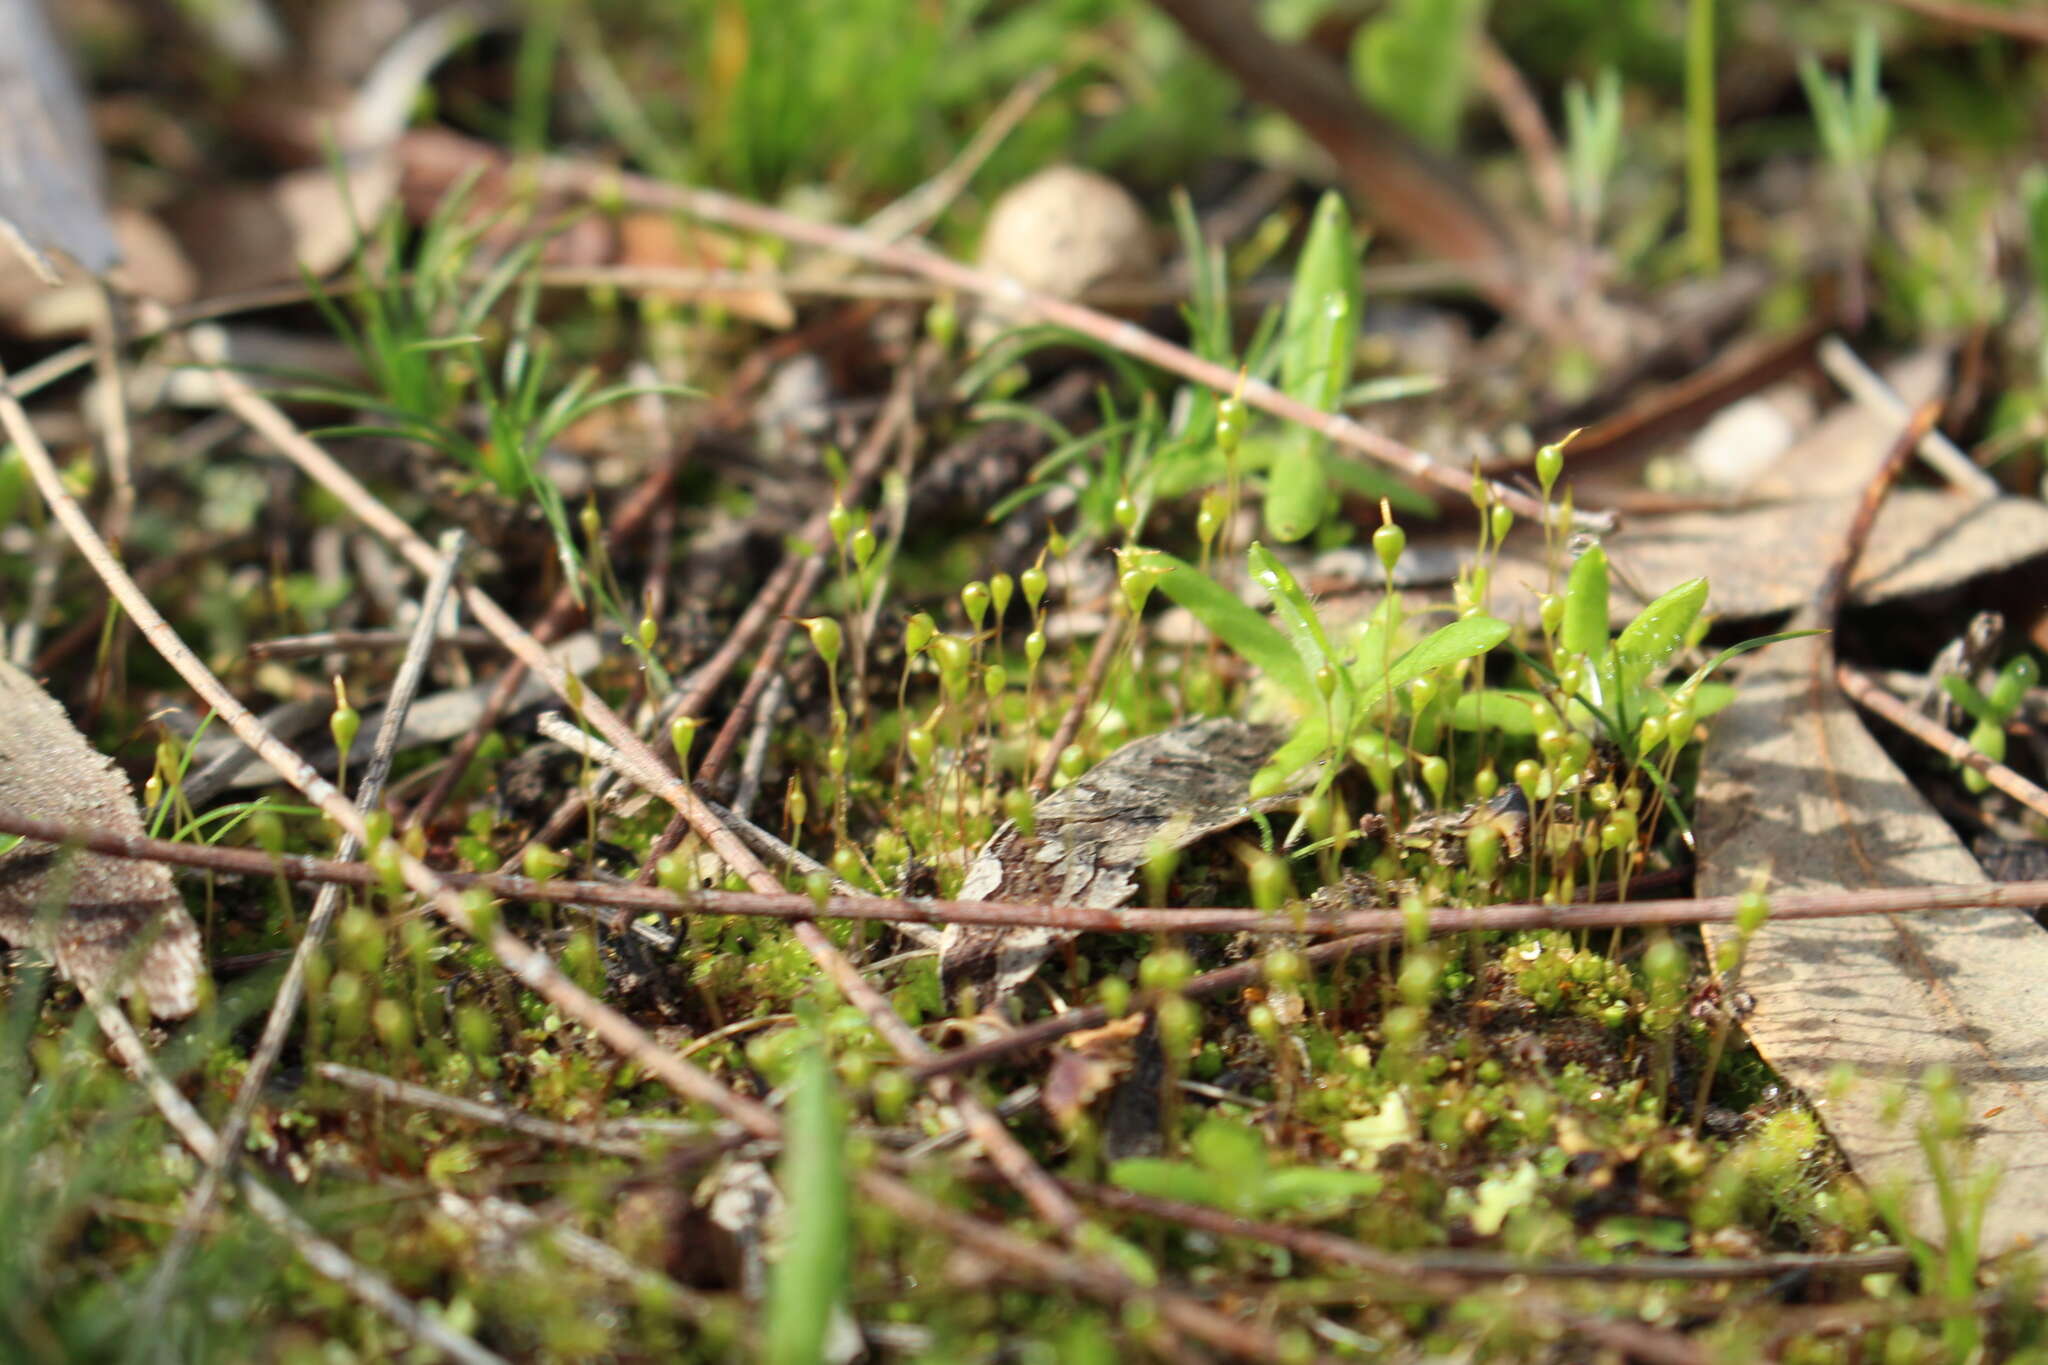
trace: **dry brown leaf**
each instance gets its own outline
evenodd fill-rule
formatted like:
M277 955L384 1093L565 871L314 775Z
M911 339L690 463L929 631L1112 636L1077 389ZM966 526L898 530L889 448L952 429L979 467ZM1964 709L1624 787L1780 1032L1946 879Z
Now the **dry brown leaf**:
M774 272L775 260L760 243L748 244L729 234L656 213L630 213L618 222L618 264L634 267L724 270L764 274ZM736 317L775 330L786 330L796 322L795 307L784 293L768 288L689 291L648 290L648 294L724 307Z
M169 223L198 273L207 296L235 292L300 278L301 272L323 277L348 260L360 237L360 225L374 224L397 191L397 160L386 151L353 157L343 177L327 166L290 171L263 185L212 186L166 212Z
M1089 1104L1131 1070L1138 1039L1149 1019L1145 1013L1132 1013L1099 1028L1078 1031L1062 1040L1063 1046L1056 1049L1042 1087L1042 1105L1063 1126L1071 1126Z
M1983 909L1934 917L1888 916L1769 925L1753 943L1741 983L1757 1003L1745 1026L1763 1056L1811 1099L1859 1177L1872 1182L1904 1182L1909 1216L1923 1235L1942 1235L1935 1185L1914 1131L1925 1110L1916 1093L1897 1124L1883 1121L1888 1093L1937 1063L1951 1068L1982 1120L1972 1128L1972 1161L2002 1165L2007 1179L1983 1226L1987 1252L2048 1232L2048 1084L2035 1061L2048 1043L2048 936L2021 910ZM1832 643L1823 636L1775 646L1743 673L1734 704L1716 720L1703 762L1698 794L1699 888L1703 894L1739 893L1766 872L1774 889L1807 891L1983 881L1983 873L1960 841L1880 748L1832 681ZM1896 434L1865 425L1863 438L1803 445L1815 467L1783 466L1777 477L1826 494L1803 504L1756 509L1753 573L1697 540L1685 575L1708 572L1716 608L1729 616L1811 602L1848 534L1858 490L1869 483ZM1943 493L1903 492L1883 504L1854 579L1863 602L1924 591L2041 554L2048 546L2048 509L2011 498L1982 503ZM1681 545L1626 561L1652 575L1640 588L1655 593L1685 557ZM1857 1072L1857 1083L1831 1091L1838 1067ZM1716 952L1727 931L1704 930Z
M961 899L1035 901L1107 910L1124 904L1136 891L1142 867L1160 845L1177 850L1248 819L1256 808L1247 801L1250 780L1281 741L1278 730L1227 717L1192 722L1126 744L1069 786L1041 800L1034 809L1034 833L1027 836L1008 821L985 844L960 891ZM949 1000L963 983L976 986L984 1006L1009 994L1030 977L1054 946L1074 934L1046 929L948 925L940 939L941 984Z
M1856 500L1853 496L1756 507L1728 513L1689 512L1636 521L1605 539L1609 556L1651 598L1702 572L1710 578L1713 610L1724 618L1741 619L1792 611L1804 603L1839 546L1838 539L1820 535L1820 528L1845 525ZM1892 495L1881 509L1867 549L1851 583L1851 602L1872 605L1947 588L2048 554L2048 507L2035 500L2009 497L1982 502L1957 494L1909 489ZM1629 591L1617 590L1617 607L1631 607Z
M61 974L91 989L117 987L120 994L142 993L154 1015L185 1016L197 1008L204 969L198 933L165 866L24 841L0 855L0 938L17 946L33 945L51 954ZM68 822L140 837L145 832L130 787L109 759L92 748L61 709L31 678L0 661L0 809L32 818Z
M2038 1063L2048 1051L2048 936L2020 909L1984 909L1933 916L1897 915L1768 925L1754 942L1742 981L1757 1003L1745 1026L1765 1059L1810 1097L1857 1173L1867 1181L1904 1180L1917 1231L1937 1238L1942 1232L1933 1180L1915 1140L1916 1104L1893 1126L1880 1116L1888 1091L1936 1064L1948 1066L1967 1091L1972 1161L2002 1166L2006 1178L1985 1217L1983 1246L1992 1253L2048 1232L2048 1077ZM1983 873L1954 834L1888 758L1826 675L1827 645L1817 638L1775 647L1743 678L1734 704L1715 721L1699 790L1700 892L1709 895L1738 893L1767 870L1774 890L1801 891L1982 881ZM1831 1094L1830 1077L1842 1065L1855 1069L1859 1083ZM1710 944L1726 933L1709 928Z

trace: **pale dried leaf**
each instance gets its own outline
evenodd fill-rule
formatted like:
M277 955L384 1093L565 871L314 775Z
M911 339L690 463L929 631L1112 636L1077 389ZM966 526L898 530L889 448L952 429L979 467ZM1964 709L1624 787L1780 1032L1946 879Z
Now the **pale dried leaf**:
M961 899L1023 901L1112 909L1134 896L1144 864L1162 847L1178 849L1249 819L1256 808L1247 801L1250 781L1283 738L1277 730L1226 717L1193 722L1128 743L1069 786L1042 799L1034 809L1034 834L1024 837L1013 822L1006 822L984 846L961 888ZM948 925L941 940L940 979L949 1000L962 984L975 984L984 1006L1006 995L1027 980L1053 948L1073 934L1049 929Z
M2005 1182L1985 1215L1984 1247L1990 1253L2048 1233L2048 1077L2039 1064L2048 1051L2048 935L2021 909L1984 909L1922 916L1900 915L1771 924L1756 938L1742 981L1757 1003L1745 1026L1766 1060L1810 1097L1858 1175L1868 1181L1904 1180L1918 1232L1941 1236L1934 1182L1915 1140L1916 1104L1896 1126L1881 1120L1886 1092L1937 1064L1950 1067L1969 1095L1971 1161L2001 1165ZM1699 791L1700 892L1711 895L1741 892L1758 871L1769 871L1773 888L1794 891L1977 882L1984 875L1958 839L1878 746L1832 683L1814 679L1828 664L1823 640L1803 640L1774 648L1743 679L1736 702L1715 722ZM1845 1065L1861 1078L1840 1094L1829 1093L1830 1076Z
M1825 570L1855 509L1856 496L1844 495L1748 506L1631 517L1602 541L1616 572L1612 588L1615 613L1624 617L1681 582L1705 574L1711 586L1710 610L1725 621L1748 620L1790 613L1805 604ZM2048 556L2048 507L2037 500L2007 496L1980 502L1962 494L1912 488L1893 493L1882 507L1862 561L1852 577L1850 603L1866 607L1944 590L1976 578L2016 568ZM1541 535L1512 535L1493 572L1493 613L1526 625L1535 625L1536 593L1546 584Z
M0 239L15 248L48 283L56 284L61 276L49 253L62 253L92 274L102 273L119 258L100 186L100 153L75 76L37 0L0 0L0 119Z
M1712 586L1712 609L1724 618L1743 619L1792 611L1804 603L1839 546L1839 537L1825 534L1823 528L1845 526L1854 510L1855 495L1758 506L1730 512L1690 512L1635 520L1605 540L1610 557L1650 598L1694 576L1707 575ZM2011 568L2048 554L2048 507L2036 500L2008 497L1976 502L1965 495L1923 490L1895 492L1882 507L1866 551L1851 584L1851 602L1868 606L1948 588L1973 578ZM1624 609L1641 604L1618 582L1615 602Z
M62 974L89 988L116 988L123 995L140 992L157 1016L184 1016L197 1008L204 968L198 932L165 866L24 841L0 856L0 940L49 952ZM0 661L0 810L137 836L145 833L130 787L109 759L92 748L57 704L31 678Z

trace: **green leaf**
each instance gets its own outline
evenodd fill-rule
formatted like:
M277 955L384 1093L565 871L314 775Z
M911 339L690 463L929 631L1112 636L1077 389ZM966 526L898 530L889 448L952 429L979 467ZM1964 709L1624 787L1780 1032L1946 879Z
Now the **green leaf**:
M787 1104L784 1151L778 1172L788 1216L788 1234L781 1259L773 1266L768 1292L764 1359L772 1365L818 1365L822 1360L827 1327L844 1294L849 1272L851 1244L850 1172L846 1169L844 1125L822 1036L815 1033L798 1058L793 1091Z
M1532 736L1539 732L1539 715L1547 714L1547 707L1539 711L1539 694L1505 689L1489 689L1483 692L1465 692L1458 697L1452 709L1451 722L1453 728L1463 731L1491 731L1510 736Z
M1582 553L1574 564L1567 582L1563 620L1560 627L1559 642L1564 650L1597 659L1606 651L1609 628L1609 571L1604 549L1597 543Z
M1708 583L1705 577L1696 577L1672 588L1645 607L1620 634L1615 643L1621 686L1631 691L1645 683L1675 652L1697 619L1708 596Z
M1725 709L1735 699L1736 689L1730 684L1708 682L1701 685L1695 695L1694 712L1696 719L1706 719Z
M1281 387L1293 398L1327 410L1348 382L1353 330L1346 326L1332 331L1333 313L1347 320L1355 316L1359 290L1350 220L1341 193L1328 190L1318 203L1290 287L1281 342Z
M1160 551L1155 561L1170 570L1158 582L1157 590L1196 616L1219 640L1308 710L1320 711L1321 700L1309 670L1288 638L1259 612L1197 568Z
M1311 535L1326 514L1330 503L1320 446L1324 438L1309 430L1292 431L1280 447L1268 474L1264 503L1264 524L1269 535L1279 543L1293 543Z
M1354 675L1361 688L1357 704L1363 708L1378 700L1388 690L1404 687L1423 676L1468 658L1485 654L1505 640L1511 629L1505 621L1477 614L1445 625L1400 655L1384 673L1362 672ZM1378 660L1361 660L1361 669L1374 669Z
M1247 557L1254 579L1274 602L1276 614L1281 619L1308 669L1335 665L1336 655L1312 603L1289 569L1261 544L1253 542L1248 549Z
M1277 790L1300 769L1328 754L1332 747L1328 725L1318 712L1310 712L1303 719L1289 739L1276 751L1252 781L1251 790L1255 797Z
M1218 1197L1223 1191L1213 1174L1188 1163L1141 1157L1118 1161L1110 1167L1109 1178L1112 1184L1137 1194L1212 1207L1228 1207L1218 1203Z
M1816 629L1802 629L1778 633L1741 642L1723 650L1689 677L1683 686L1697 686L1702 683L1723 665L1741 655L1775 643L1826 633Z
M1274 1171L1268 1174L1258 1192L1260 1212L1309 1212L1326 1218L1379 1196L1385 1182L1377 1173L1339 1168L1301 1166Z
M1352 370L1360 295L1351 222L1340 193L1329 191L1318 204L1291 284L1280 345L1281 387L1290 396L1323 412L1334 411ZM1264 510L1266 530L1277 542L1292 543L1312 533L1328 513L1333 501L1323 465L1328 439L1306 428L1288 431L1269 471Z
M1940 685L1950 698L1976 722L1997 726L2004 722L1990 702L1967 678L1959 676L1948 676L1941 679Z
M1446 153L1453 148L1471 83L1474 39L1487 7L1486 0L1397 0L1359 30L1352 52L1353 79L1375 106L1403 124L1411 133L1437 151Z
M1268 1162L1265 1140L1258 1131L1246 1124L1213 1114L1200 1125L1190 1139L1190 1152L1197 1163L1225 1183L1245 1187L1255 1184L1264 1176Z

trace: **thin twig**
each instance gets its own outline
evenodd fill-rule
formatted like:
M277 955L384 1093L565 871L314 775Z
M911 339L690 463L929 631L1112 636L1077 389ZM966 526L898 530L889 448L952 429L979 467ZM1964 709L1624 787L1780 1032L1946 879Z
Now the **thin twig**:
M1081 683L1055 731L1030 786L1032 793L1041 795L1049 790L1058 771L1060 755L1074 740L1119 651L1127 626L1123 617L1114 615L1099 636Z
M731 809L736 816L748 818L759 795L772 742L775 716L786 702L789 690L786 678L780 672L773 676L756 712L747 750L735 788Z
M416 632L393 629L332 630L331 631L250 642L245 650L252 660L287 660L340 652L364 652L381 651L408 645ZM486 632L472 628L438 633L428 644L434 648L485 648L494 643Z
M144 1299L150 1313L161 1312L189 1253L212 1212L224 1178L229 1174L269 1075L283 1051L304 996L307 973L342 902L344 887L329 883L316 900L221 1131L216 1159L209 1163L187 1204L183 1219L155 1270ZM397 751L404 725L431 658L431 645L462 554L465 534L455 529L442 538L445 572L435 573L427 583L407 652L400 665L355 799L358 809L375 810ZM350 832L341 839L336 859L349 862L361 855L361 841Z
M2042 817L2048 818L2048 792L2015 770L1983 754L1960 737L1943 728L1889 693L1873 680L1846 665L1837 665L1834 676L1841 689L1853 700L1946 757L1979 771L1996 787Z
M506 900L605 906L639 914L741 916L790 920L811 917L911 924L1049 928L1077 932L1159 934L1357 935L1372 941L1406 932L1410 919L1399 909L1283 914L1256 908L1100 909L1061 904L834 895L821 905L807 893L697 890L681 894L635 883L531 879L506 874L435 871L453 889L480 888ZM43 843L242 876L367 887L379 885L381 875L366 862L347 862L251 849L157 840L0 810L0 834L17 834ZM1737 917L1739 896L1719 896L1616 904L1595 900L1562 905L1527 903L1431 910L1430 934L1558 929L1633 928L1731 922ZM1772 897L1773 920L1830 919L1875 914L1919 913L2048 903L2048 879L1792 893ZM706 808L769 859L791 860L801 873L826 870L824 865L707 800Z
M775 859L805 876L824 874L830 878L835 893L856 896L860 893L817 860L790 845L748 819L700 794L705 805L763 857ZM631 780L630 771L613 747L585 733L556 712L545 712L536 720L536 729L544 736L605 767L624 779ZM636 890L643 884L601 883L597 887L627 885ZM585 903L605 904L586 897L576 898ZM636 905L628 908L646 910L646 906ZM588 887L592 883L576 883Z
M669 184L582 162L544 158L530 168L543 190L676 212L748 231L758 231L926 277L964 293L993 299L1012 315L1069 329L1154 367L1225 394L1238 393L1247 404L1286 421L1302 425L1390 467L1466 498L1471 495L1472 477L1350 418L1322 411L1287 394L1274 385L1204 359L1143 329L1085 306L1028 290L1014 279L967 266L919 245L885 243L857 229L810 220L713 190ZM1539 525L1554 517L1557 511L1519 488L1491 483L1491 497ZM1612 519L1582 511L1574 520L1589 529L1609 529ZM485 164L498 159L492 149L476 143L472 155Z
M399 1104L446 1113L481 1124L498 1127L552 1143L583 1147L613 1156L642 1159L649 1153L645 1143L609 1137L572 1125L542 1119L508 1107L495 1106L330 1061L317 1063L314 1071L324 1079Z
M1906 402L1838 336L1830 335L1820 340L1816 353L1821 365L1854 400L1886 420L1905 421L1911 412ZM1929 427L1920 437L1915 446L1921 457L1953 486L1982 498L1995 498L2003 492L1998 483L1942 433Z
M1651 1257L1603 1262L1544 1260L1461 1252L1391 1252L1330 1233L1237 1217L1223 1211L1095 1184L1063 1182L1076 1197L1097 1206L1175 1222L1217 1235L1265 1242L1351 1266L1367 1273L1410 1283L1433 1277L1462 1281L1503 1279L1514 1276L1595 1281L1720 1281L1775 1278L1787 1274L1864 1275L1910 1268L1912 1254L1903 1246L1842 1255L1792 1254L1712 1259L1693 1257ZM1470 1285L1440 1285L1455 1294Z
M1932 429L1943 404L1932 399L1913 412L1900 414L1903 426L1886 457L1861 491L1838 551L1815 594L1807 617L1793 624L1828 631L1833 631L1847 602L1856 568L1866 549L1881 507L1915 450L1924 448L1924 438Z

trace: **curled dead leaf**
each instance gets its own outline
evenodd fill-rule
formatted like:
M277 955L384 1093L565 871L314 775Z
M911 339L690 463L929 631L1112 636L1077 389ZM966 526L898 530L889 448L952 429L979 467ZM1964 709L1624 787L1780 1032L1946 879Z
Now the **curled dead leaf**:
M1134 1013L1094 1029L1080 1030L1062 1040L1063 1045L1055 1051L1041 1094L1044 1107L1061 1126L1071 1126L1091 1103L1131 1070L1137 1040L1148 1020L1144 1013Z
M143 995L153 1015L181 1018L197 1008L205 973L198 932L165 866L23 841L0 855L0 940L49 952L61 974L87 988ZM92 748L61 709L30 677L0 662L0 810L138 836L145 833L130 787L109 759Z

